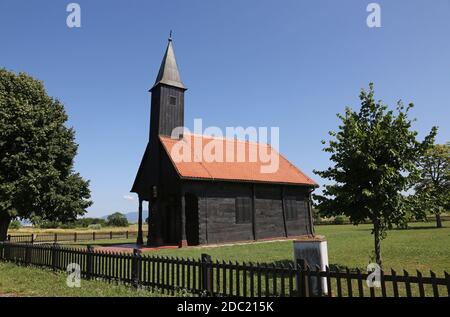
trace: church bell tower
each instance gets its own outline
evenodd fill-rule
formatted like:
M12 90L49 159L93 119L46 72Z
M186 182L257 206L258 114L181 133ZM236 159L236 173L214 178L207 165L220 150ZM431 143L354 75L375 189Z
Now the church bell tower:
M171 136L173 129L184 126L184 93L187 89L182 82L180 76L173 48L173 42L171 37L169 37L167 46L157 77L153 86L150 90L151 96L150 142L152 144L156 144L160 135L167 136Z

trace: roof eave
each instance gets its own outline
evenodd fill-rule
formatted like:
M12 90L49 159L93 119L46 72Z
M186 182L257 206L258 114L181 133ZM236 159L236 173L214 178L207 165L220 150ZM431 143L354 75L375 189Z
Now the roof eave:
M149 92L152 92L154 88L155 88L159 85L164 85L170 87L175 87L183 90L185 91L188 89L181 83L170 81L162 80L157 82L149 89Z
M317 188L320 186L317 184L297 183L285 182L267 181L255 180L233 179L210 178L197 177L183 176L178 173L178 177L179 176L181 180L194 180L201 181L220 182L245 183L269 184L284 185L306 187L312 187Z

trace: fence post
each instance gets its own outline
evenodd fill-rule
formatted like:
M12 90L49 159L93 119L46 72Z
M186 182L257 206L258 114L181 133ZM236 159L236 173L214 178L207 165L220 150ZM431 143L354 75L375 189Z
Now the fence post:
M58 246L55 242L51 248L52 258L52 268L55 272L57 270L57 266L58 262L57 259L58 253L58 249L57 251Z
M112 240L113 236L113 234L111 230L110 232L110 240Z
M34 233L32 233L31 236L31 244L34 244Z
M31 255L32 245L26 244L25 249L25 263L26 265L30 265L31 263Z
M129 237L129 234L127 229L126 234L126 239L130 238Z
M94 231L93 234L93 241L95 241L96 235Z
M13 257L12 247L11 246L12 243L8 242L5 245L5 251L4 249L5 259L7 261L11 261Z
M87 245L87 250L86 269L87 270L86 274L88 279L91 279L93 274L93 257L94 249L91 245Z
M77 232L74 232L74 242L77 242Z
M212 295L213 291L213 271L211 266L212 262L211 256L205 253L201 254L201 276L202 290L208 294L206 295Z
M4 246L4 260L9 261L10 259L11 249L10 251L11 246L9 241L8 243L4 244L5 248Z
M307 261L304 259L297 259L296 262L297 266L296 267L297 274L296 275L296 283L298 295L300 297L309 297L309 295L307 289L307 279L306 275Z
M56 245L57 239L57 233L55 233L54 236L54 242Z
M11 241L11 236L10 233L7 237L7 241Z
M141 272L140 266L141 262L140 261L141 251L138 249L134 248L133 250L132 265L132 282L134 287L137 288L138 288L140 280L140 276Z

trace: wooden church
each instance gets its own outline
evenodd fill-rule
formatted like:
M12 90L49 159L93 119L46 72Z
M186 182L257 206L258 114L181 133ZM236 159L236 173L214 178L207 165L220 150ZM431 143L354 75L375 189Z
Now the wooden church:
M301 236L313 234L313 224L311 210L311 193L318 185L282 156L276 152L279 163L278 169L272 173L261 173L262 162L258 160L239 162L214 162L197 160L179 161L173 157L172 149L179 141L191 145L200 143L203 148L218 138L203 135L185 134L177 138L171 138L173 129L184 126L184 95L187 89L181 81L174 53L172 39L170 38L155 82L151 90L151 109L149 139L131 191L139 196L139 230L137 244L143 244L142 223L142 205L145 200L149 205L149 224L147 245L151 246L168 245L193 245L210 244L237 241L250 241ZM236 148L240 146L244 148L247 156L254 146L265 146L274 151L269 145L234 139L226 139L226 146Z

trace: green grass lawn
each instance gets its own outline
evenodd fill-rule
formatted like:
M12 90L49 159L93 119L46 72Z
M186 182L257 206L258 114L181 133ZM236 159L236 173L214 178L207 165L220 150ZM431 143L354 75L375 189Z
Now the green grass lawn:
M399 272L405 269L413 273L418 269L428 274L431 269L439 276L443 276L443 270L450 271L450 223L443 222L446 227L438 229L434 227L434 222L428 223L413 223L408 230L390 230L387 234L387 238L382 241L382 250L383 266L385 270L392 268ZM316 234L324 235L328 241L329 263L336 266L365 269L367 265L373 258L373 236L371 232L371 226L365 224L360 226L346 225L328 225L316 226ZM288 262L293 260L293 250L292 241L277 241L215 247L192 247L177 249L169 249L143 252L147 254L166 256L199 258L202 253L210 254L213 259L265 263ZM133 243L134 239L122 240L91 241L81 242L77 244L70 243L71 246L82 247L88 244L96 246L107 246L126 243Z
M415 223L407 230L392 230L388 232L386 239L382 241L382 248L383 266L385 270L392 268L398 271L407 270L414 274L416 269L426 272L433 270L439 276L443 276L443 270L450 271L450 228L448 223L444 223L447 227L439 229L433 227L435 223ZM316 233L325 236L328 242L329 264L353 268L365 269L368 263L372 261L373 247L373 237L370 225L328 225L316 227ZM205 247L170 249L146 252L145 253L166 256L189 257L199 258L202 253L210 254L214 259L265 263L293 261L293 250L292 241L280 241L278 242L269 242L217 247Z
M407 230L393 230L389 231L386 239L382 241L382 250L384 269L389 270L392 266L401 276L404 268L414 276L417 269L421 270L427 277L431 268L439 277L443 277L444 270L450 271L450 229L446 222L447 227L440 229L434 228L434 223L415 223ZM67 287L65 283L66 273L56 273L38 268L22 267L7 263L0 263L0 295L10 293L22 296L162 296L158 293L151 293L147 291L138 291L126 286L119 286L100 281L89 281L83 280L81 289ZM146 254L163 256L199 258L202 253L206 253L219 260L246 262L273 263L284 263L293 261L293 250L292 241L277 241L275 242L262 242L224 246L191 247L178 249L169 249L145 252ZM366 266L372 259L373 241L370 225L353 226L349 225L327 225L316 227L316 233L326 236L328 242L329 260L331 265L365 270ZM81 242L73 247L83 247L83 244L91 243L97 246L104 246L132 242L132 240L101 241ZM426 293L431 295L431 288L427 287ZM413 294L417 296L417 290L413 288ZM364 293L369 294L367 288Z
M153 297L164 296L159 293L154 293L143 290L137 290L129 286L112 284L101 281L95 281L81 280L81 288L69 288L66 283L67 274L60 272L56 273L50 270L40 268L19 266L13 263L8 263L0 262L0 296L40 296L51 297L55 296L86 297L147 297Z
M446 223L446 228L435 228L435 223L413 223L408 230L392 230L388 231L387 236L382 242L382 253L383 265L385 269L392 268L398 271L405 269L414 273L416 269L426 271L432 270L442 277L444 270L450 272L450 224ZM364 267L372 257L374 246L373 238L370 225L354 226L350 225L342 226L321 226L317 227L317 232L327 237L330 263L352 267Z

